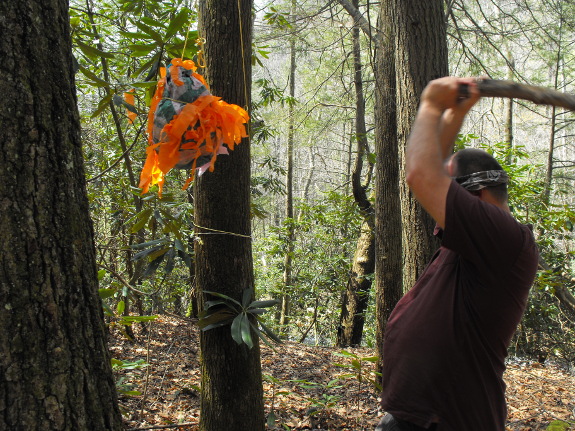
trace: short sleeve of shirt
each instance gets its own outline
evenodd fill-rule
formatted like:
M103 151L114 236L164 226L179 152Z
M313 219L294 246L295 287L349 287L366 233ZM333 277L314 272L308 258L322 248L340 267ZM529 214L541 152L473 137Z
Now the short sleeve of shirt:
M509 213L494 205L481 200L453 181L449 189L447 197L445 226L442 238L442 245L460 255L466 260L474 262L480 271L490 271L505 270L514 264L522 250L525 232L522 225L517 222Z

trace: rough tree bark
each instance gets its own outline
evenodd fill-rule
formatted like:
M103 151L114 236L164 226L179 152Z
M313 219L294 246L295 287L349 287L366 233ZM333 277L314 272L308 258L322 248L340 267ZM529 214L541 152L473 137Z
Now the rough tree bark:
M405 148L410 131L418 109L420 95L429 81L448 74L446 28L442 0L430 0L423 2L416 0L395 0L395 12L393 16L395 27L395 56L397 95L397 106L402 106L397 112L397 130L400 159L400 186L402 202L404 273L404 288L411 288L439 245L433 235L434 221L414 198L409 189L405 180Z
M0 334L0 430L121 430L122 426L106 342L106 333L98 290L93 235L85 184L79 117L77 113L67 0L32 1L24 0L18 2L0 1L0 93L4 99L0 114L0 128L3 134L0 163Z
M250 216L250 148L248 139L244 139L228 156L220 156L216 162L214 172L208 172L196 180L194 187L195 206L195 219L198 239L195 243L195 260L198 291L216 291L241 301L242 291L254 285ZM229 325L200 333L202 383L200 429L207 431L233 430L242 431L259 431L265 428L260 352L257 336L252 334L256 345L251 349L233 342ZM250 105L251 75L252 0L201 0L200 5L200 31L205 40L206 78L213 94L245 108Z
M340 327L338 330L336 345L340 347L357 346L361 344L365 319L365 312L367 309L372 282L369 276L374 273L375 265L375 249L373 215L370 215L371 220L363 220L360 235L357 243L352 266L352 273L347 286L342 305L340 321Z
M395 12L393 1L385 0L381 2L378 20L378 32L381 36L382 44L377 46L375 74L376 81L375 92L376 102L374 111L376 130L375 136L376 166L375 184L376 196L375 208L376 262L375 278L376 282L376 315L377 319L376 336L378 355L382 359L385 330L388 318L396 304L403 294L402 238L402 226L399 184L399 160L396 115L396 90L393 17ZM380 372L382 364L380 360L378 367Z

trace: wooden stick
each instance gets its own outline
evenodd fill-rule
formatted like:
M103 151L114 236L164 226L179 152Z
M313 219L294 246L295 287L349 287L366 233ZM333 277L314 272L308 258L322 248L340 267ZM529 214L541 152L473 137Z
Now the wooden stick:
M571 110L575 110L575 95L573 95L542 87L516 83L512 81L485 79L480 79L478 82L478 87L482 97L501 97L514 98L528 100L537 104L559 106Z
M139 428L130 428L126 431L132 431L151 430L165 429L174 428L180 428L190 426L199 425L196 423L184 423L180 424L162 425L151 426Z

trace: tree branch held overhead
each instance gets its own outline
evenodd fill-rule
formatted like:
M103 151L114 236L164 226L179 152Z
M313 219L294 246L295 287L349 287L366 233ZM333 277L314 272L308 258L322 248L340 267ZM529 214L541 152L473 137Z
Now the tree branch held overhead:
M542 87L516 83L517 82L502 80L483 79L478 81L478 86L481 96L486 97L501 97L523 99L539 104L557 106L570 110L575 110L575 95L564 93L554 90Z
M383 42L382 34L378 32L376 28L372 27L368 21L366 20L358 9L354 7L352 3L348 0L337 0L341 5L350 15L354 21L369 38L375 43L376 47L380 47Z

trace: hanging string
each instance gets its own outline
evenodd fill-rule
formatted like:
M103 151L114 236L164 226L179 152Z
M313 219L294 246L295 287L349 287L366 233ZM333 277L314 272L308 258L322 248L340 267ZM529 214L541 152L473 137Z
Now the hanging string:
M200 48L197 53L197 66L201 68L206 68L206 64L205 60L203 47L206 42L206 39L202 37L198 37L196 40L195 44Z
M186 37L184 43L184 45L182 53L182 60L184 57L188 40L189 36L190 29L192 24L192 20L190 18L190 22L186 33ZM198 17L197 21L199 22L199 11L198 2L196 1L191 9L192 10L197 10L198 12ZM198 36L199 34L199 29L198 31Z
M187 30L186 35L182 52L181 57L183 61L184 58L186 49L189 36L190 29L192 24L191 19Z
M195 41L195 45L200 48L199 49L196 54L197 58L196 65L201 68L205 68L206 66L204 55L203 47L206 42L206 39L200 36L199 29L198 25L198 36ZM181 57L184 59L185 54L188 41L189 37L189 33L192 25L191 19L187 30ZM197 0L192 8L193 9L197 10L197 21L199 24L200 14Z
M251 235L247 235L236 233L226 231L217 229L210 228L203 226L201 226L197 224L192 221L192 225L197 228L209 231L210 232L196 232L195 235L200 235L221 234L251 239Z

